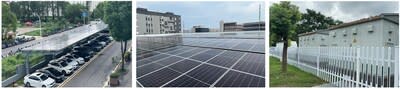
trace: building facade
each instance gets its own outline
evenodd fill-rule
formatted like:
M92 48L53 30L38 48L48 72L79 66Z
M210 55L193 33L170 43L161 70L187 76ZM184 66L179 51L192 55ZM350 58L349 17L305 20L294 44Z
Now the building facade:
M261 30L265 30L265 22L251 22L247 23L244 23L243 26L243 31L252 31Z
M258 22L251 22L240 24L236 22L228 22L220 21L220 30L224 32L242 31L252 31L261 30L265 30L265 23L264 21Z
M319 47L324 47L328 46L327 38L329 35L327 30L318 30L320 31L311 32L300 34L299 35L299 47L316 47L321 46Z
M398 13L385 13L380 15L362 19L342 24L330 27L327 32L328 32L328 38L327 36L324 42L320 41L318 42L326 43L326 46L337 47L360 47L364 46L375 47L391 47L398 46L399 44L399 34ZM302 46L319 46L317 45L313 45L314 41L310 41L308 40L310 36L308 35L299 35L299 43L304 45L299 45ZM318 35L314 33L310 35L314 36L318 36Z
M181 28L181 19L180 15L176 15L173 13L169 12L163 13L159 12L149 11L147 9L143 8L137 8L137 17L136 15L137 23L137 30L136 34L142 35L145 34L159 34L176 33L180 33L182 29Z

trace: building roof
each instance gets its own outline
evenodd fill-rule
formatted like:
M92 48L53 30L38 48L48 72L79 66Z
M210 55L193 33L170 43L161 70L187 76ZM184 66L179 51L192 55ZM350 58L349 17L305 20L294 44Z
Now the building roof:
M383 13L377 16L374 16L366 18L361 19L354 21L350 22L337 25L329 27L328 29L315 31L316 32L308 32L297 35L300 36L304 36L313 34L317 33L321 34L328 35L327 31L330 30L337 30L335 29L346 27L355 25L364 23L373 21L380 20L382 19L393 23L398 24L398 18L399 14L397 13ZM393 16L397 18L392 18L390 17L394 17Z
M162 12L149 11L145 8L142 8L138 7L137 9L137 13L143 14L154 15L162 16L175 17L180 17L180 15L175 15L174 13L170 12L160 13Z
M398 20L393 20L395 19L390 19L389 16L397 16L397 19L398 19L398 15L399 17L398 13L383 13L377 16L374 16L366 18L365 18L358 20L350 22L337 25L333 26L332 25L329 29L328 27L329 30L334 30L340 28L346 27L359 24L373 21L380 20L382 19L393 23L398 24Z
M329 34L327 29L321 29L323 30L319 30L311 32L302 33L297 36L303 36L315 34L329 35Z

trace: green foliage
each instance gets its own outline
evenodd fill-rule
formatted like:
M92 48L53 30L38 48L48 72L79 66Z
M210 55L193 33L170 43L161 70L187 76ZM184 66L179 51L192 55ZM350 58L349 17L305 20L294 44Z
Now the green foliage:
M61 18L65 13L65 9L66 7L69 3L66 1L16 1L18 2L12 1L14 2L10 2L10 5L12 12L16 13L18 19L22 22L33 20L32 21L38 20L37 16L33 15L36 14L42 17L42 19L46 19L46 20L48 19L42 16L44 16L51 13L52 15L51 17L53 21L56 18L54 17Z
M309 73L303 71L293 66L289 65L288 64L288 69L287 73L281 73L280 69L281 69L280 63L278 58L272 57L270 55L269 60L269 76L270 74L269 82L271 87L310 87L322 84L327 82Z
M1 28L2 32L2 39L4 40L8 40L13 38L8 38L10 37L6 36L7 32L14 31L12 32L16 32L17 26L17 20L16 16L12 11L11 13L10 7L7 3L3 2L2 3L2 30Z
M82 13L82 12L86 10L85 6L84 6L80 4L71 4L67 6L65 12L65 18L68 18L68 21L72 23L77 23L81 22L81 23L83 22Z
M291 4L290 2L286 1L281 1L280 3L276 3L271 6L270 9L270 31L270 35L274 36L272 40L275 42L281 41L286 42L290 39L295 36L296 26L296 25L299 21L301 19L301 15L299 11L297 6ZM274 44L276 43L271 43Z
M107 23L109 26L111 36L117 41L126 41L131 39L132 37L132 14L131 9L132 11L132 3L129 1L116 1L112 2L104 2L106 3L104 11L106 12L104 17L105 23Z
M115 72L110 75L110 78L118 78L120 75L120 73L121 72L117 71Z
M18 54L6 57L2 59L2 79L8 79L6 78L10 77L16 73L16 67L19 65L23 64L25 60L25 56L19 53ZM34 53L27 58L31 58L29 60L30 65L34 65L42 61L43 59L43 55L42 55L38 53Z
M99 3L93 11L92 16L91 14L92 18L98 19L97 18L103 19L104 17L104 10L105 8L104 7L106 3L107 2L103 2Z
M330 25L331 26L336 25L343 23L343 22L338 20L334 20L332 17L328 17L320 13L310 9L306 9L306 13L302 13L302 18L299 24L298 25L298 29L296 31L297 34L299 34L314 31L328 29ZM298 39L297 35L293 40L298 40Z

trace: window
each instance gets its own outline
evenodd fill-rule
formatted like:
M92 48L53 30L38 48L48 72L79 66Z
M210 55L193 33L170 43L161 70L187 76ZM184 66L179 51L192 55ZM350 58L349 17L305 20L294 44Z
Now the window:
M331 35L329 36L336 37L336 33L334 32L330 32L329 34Z
M390 30L390 31L387 32L389 33L390 35L394 32Z
M388 41L391 41L391 38L389 38Z
M357 28L353 28L352 30L352 34L355 35L357 35Z
M368 25L368 29L367 27L368 31L368 33L373 33L374 29L374 26L372 25Z
M29 78L33 80L40 81L40 79L34 76L30 76Z
M341 31L343 32L343 36L346 37L347 35L346 30Z

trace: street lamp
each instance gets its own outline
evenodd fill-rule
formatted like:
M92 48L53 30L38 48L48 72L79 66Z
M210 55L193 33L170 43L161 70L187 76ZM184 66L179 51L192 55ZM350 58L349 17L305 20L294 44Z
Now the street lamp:
M42 33L41 20L40 16L37 14L33 14L39 18L39 25L40 31L40 35L42 38Z

